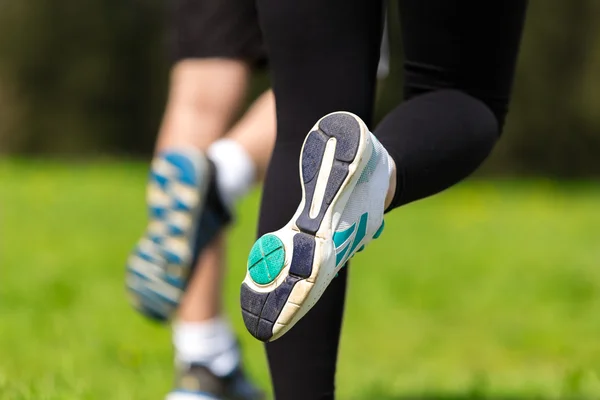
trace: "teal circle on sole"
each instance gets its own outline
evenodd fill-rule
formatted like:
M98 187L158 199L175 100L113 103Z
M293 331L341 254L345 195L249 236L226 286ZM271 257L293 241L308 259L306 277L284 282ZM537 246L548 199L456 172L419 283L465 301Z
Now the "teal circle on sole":
M257 240L251 250L248 260L248 269L250 276L255 283L265 285L274 281L284 267L285 263L285 250L282 241L276 236L272 234L267 234Z

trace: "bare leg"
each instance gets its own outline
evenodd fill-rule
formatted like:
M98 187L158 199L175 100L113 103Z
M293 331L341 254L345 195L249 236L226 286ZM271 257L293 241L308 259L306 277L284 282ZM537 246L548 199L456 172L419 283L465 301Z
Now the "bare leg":
M246 63L234 60L214 59L183 60L175 65L172 70L168 102L157 142L157 150L168 148L193 146L204 151L213 142L225 134L245 95L249 74L249 68Z
M268 90L259 97L241 120L232 128L227 137L237 142L245 149L252 159L256 168L256 178L257 182L261 182L264 176L274 145L276 134L275 101L272 90Z
M203 363L216 375L231 374L231 369L238 365L241 355L235 343L235 337L226 319L222 317L224 313L222 306L222 284L226 266L225 247L225 233L223 232L207 245L199 256L195 270L178 310L178 320L174 327L173 336L178 361ZM219 173L240 175L239 164L231 160L231 149L236 147L244 153L244 157L250 158L253 165L253 180L262 180L273 148L276 132L274 96L271 91L266 91L252 106L244 116L232 129L226 139L231 142L218 150L216 145L224 141L218 141L208 149L207 153L217 168L217 182ZM241 369L237 368L233 374L237 374L235 379L246 383L237 387L246 387L251 392L239 398L258 400L262 395L246 382ZM179 400L179 397L169 397L169 400Z
M187 59L179 62L172 68L168 100L156 146L156 153L173 149L186 149L193 148L205 152L213 142L223 136L231 125L234 117L245 96L250 72L248 65L242 61L221 59ZM180 317L185 321L201 321L212 318L220 314L220 286L224 247L220 239L209 246L199 259L199 272L193 279L190 286L189 303L199 305L193 312L186 312L185 306Z
M146 265L148 287L138 291L146 303L139 309L152 317L164 320L176 312L173 334L179 377L175 385L177 389L198 390L185 386L193 382L213 381L214 390L235 390L237 399L244 391L243 399L257 399L260 394L245 378L239 363L240 353L236 343L235 335L223 313L222 304L222 281L225 268L225 233L220 231L227 223L226 210L233 205L225 200L223 179L228 176L244 175L242 189L250 187L266 168L275 138L275 111L273 95L269 90L259 98L240 122L233 127L231 137L222 141L236 114L246 93L250 68L244 63L232 60L203 59L181 61L172 70L168 102L156 146L156 157L153 163L148 202L152 218L148 233L141 241L131 266L134 285L136 274ZM173 296L168 308L154 308L152 301L160 300L162 293L169 294L174 291L164 289L152 298L144 297L144 290L152 290L157 278L162 280L160 289L173 282L175 267L182 271L176 278L185 277L190 268L189 252L173 253L183 241L189 250L201 249L184 295L177 286L178 296ZM197 224L200 224L200 242L193 246ZM194 193L202 193L202 203L187 203L195 200ZM176 389L168 396L170 400L180 399ZM231 198L240 198L247 191L237 190ZM225 218L216 226L212 221L216 218ZM221 156L216 148L221 142ZM158 309L159 313L146 312ZM247 161L240 164L239 158Z
M206 248L199 259L196 268L196 273L189 285L180 307L178 317L183 322L198 322L213 318L221 314L221 284L223 272L225 268L224 245L225 239L221 236ZM244 116L231 130L227 137L239 143L249 154L256 167L256 180L261 181L267 167L274 143L276 134L275 110L274 97L270 90L259 97Z
M176 388L187 390L190 382L203 382L208 379L225 390L235 390L237 399L244 390L243 399L256 399L260 394L244 377L239 361L240 354L233 331L223 316L222 301L222 280L225 268L225 233L219 231L226 226L228 212L257 179L262 179L271 154L276 132L274 97L270 90L261 96L225 139L221 140L231 125L245 95L249 76L249 68L245 63L231 60L203 59L180 61L172 70L169 97L156 147L148 193L148 202L151 218L147 233L143 236L128 263L128 284L137 308L147 315L160 320L170 318L175 310L177 320L173 327L173 337L180 376ZM181 287L193 261L189 254L200 249L185 294L181 295ZM176 390L167 397L171 400L179 398ZM194 234L199 227L201 235Z

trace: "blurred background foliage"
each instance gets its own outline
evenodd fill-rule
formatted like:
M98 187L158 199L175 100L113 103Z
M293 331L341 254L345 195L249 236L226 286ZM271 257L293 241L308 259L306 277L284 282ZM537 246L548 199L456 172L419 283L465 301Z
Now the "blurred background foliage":
M150 154L164 105L168 75L165 24L168 18L163 0L62 0L58 3L48 0L19 0L0 3L0 154L37 154L76 157L99 155L146 157ZM503 140L483 170L487 174L541 175L566 178L600 177L600 27L596 22L600 11L600 2L593 0L549 0L542 2L531 2L511 110ZM401 78L401 49L397 24L392 24L392 74L382 85L377 108L378 118L400 99ZM268 84L265 74L256 76L252 91L255 95Z

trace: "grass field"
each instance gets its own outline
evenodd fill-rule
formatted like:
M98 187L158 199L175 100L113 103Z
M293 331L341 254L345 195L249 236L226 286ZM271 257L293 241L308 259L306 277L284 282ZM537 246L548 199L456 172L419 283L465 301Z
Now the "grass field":
M571 399L600 399L600 184L557 184L539 181L516 182L468 182L437 197L400 209L388 218L383 237L357 256L352 269L338 376L339 400L460 399ZM169 331L139 318L126 303L123 287L124 259L146 222L143 203L146 168L143 164L112 163L70 165L24 161L0 162L0 400L136 400L161 399L171 384L172 364ZM258 197L256 193L240 206L239 223L232 232L229 250L231 265L227 288L227 304L242 339L251 373L264 387L268 387L268 376L262 346L245 333L237 305L239 284L243 276L247 251L253 243Z

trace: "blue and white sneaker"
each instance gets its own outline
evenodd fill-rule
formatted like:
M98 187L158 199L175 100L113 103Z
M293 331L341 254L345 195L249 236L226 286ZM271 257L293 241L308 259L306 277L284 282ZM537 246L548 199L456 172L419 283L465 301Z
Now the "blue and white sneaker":
M149 223L146 231L129 258L127 265L126 285L134 307L149 318L160 321L166 321L171 317L178 306L200 252L231 219L231 215L221 200L216 185L214 164L202 153L192 149L169 151L156 156L152 163L147 192L147 201L149 212Z
M252 384L245 375L241 367L236 368L232 373L224 377L219 377L212 373L209 369L202 365L198 364L192 364L186 366L178 372L175 388L167 397L166 400L262 400L265 398L264 393Z
M337 273L353 255L382 232L385 199L389 185L389 179L393 163L387 152L357 116L346 112L335 112L320 119L305 139L301 154L300 171L303 199L291 221L279 230L262 236L253 246L248 259L248 271L241 288L241 307L245 325L252 335L262 341L273 341L285 333L313 307Z

